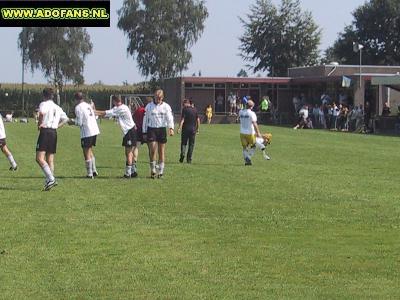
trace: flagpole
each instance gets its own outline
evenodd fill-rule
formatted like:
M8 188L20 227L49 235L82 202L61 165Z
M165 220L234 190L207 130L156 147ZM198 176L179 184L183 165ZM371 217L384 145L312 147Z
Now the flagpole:
M361 49L359 49L360 53L359 71L359 84L360 90L361 88L362 84L361 86L362 74L361 76L362 68L362 47L358 47Z

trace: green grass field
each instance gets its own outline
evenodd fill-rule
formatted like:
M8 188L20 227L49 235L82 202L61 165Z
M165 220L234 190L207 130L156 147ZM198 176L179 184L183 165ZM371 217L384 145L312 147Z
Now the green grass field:
M368 135L359 135L321 131L296 131L286 128L260 127L273 133L273 140L269 151L272 161L266 161L257 153L250 168L243 165L237 125L203 125L198 138L192 165L179 164L179 136L170 138L167 145L167 161L164 180L149 180L147 149L142 147L139 159L139 179L123 180L124 161L120 130L115 123L103 121L96 151L96 157L100 178L93 180L84 179L85 171L80 145L78 128L70 126L60 129L56 168L59 185L49 192L42 192L43 176L34 159L37 134L34 124L6 124L9 146L19 164L19 170L14 173L8 172L8 163L3 155L0 160L1 219L0 242L0 299L283 299L400 299L400 231L399 138Z

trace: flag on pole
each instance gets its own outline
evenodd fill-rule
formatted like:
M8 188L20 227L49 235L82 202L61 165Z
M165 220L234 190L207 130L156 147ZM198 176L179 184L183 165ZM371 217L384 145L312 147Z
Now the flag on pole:
M342 87L347 87L347 88L351 86L351 80L352 82L351 78L344 76L342 76Z
M354 52L358 52L365 47L363 45L356 42L353 42L353 50Z

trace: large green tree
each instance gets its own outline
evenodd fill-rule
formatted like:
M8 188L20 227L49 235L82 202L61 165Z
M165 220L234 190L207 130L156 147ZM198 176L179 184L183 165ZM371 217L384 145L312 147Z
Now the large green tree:
M124 0L122 8L118 11L119 17L118 27L127 35L129 40L127 50L129 54L136 58L137 64L143 76L151 76L153 80L158 80L177 75L186 69L192 57L191 53L189 49L199 38L204 28L204 23L208 15L204 2L199 0Z
M247 16L249 20L240 19L244 26L245 30L243 36L239 38L241 43L240 48L242 57L249 63L249 67L255 72L260 71L267 71L273 76L286 76L288 68L292 67L312 65L317 63L319 55L318 47L320 43L321 31L314 21L310 12L301 10L300 4L299 0L283 0L279 7L275 6L271 0L257 0L255 4L250 8L250 12Z
M24 57L24 61L31 67L32 72L37 69L41 70L49 81L61 91L66 82L70 81L76 84L81 84L84 82L83 75L85 57L92 52L92 45L89 35L85 29L72 27L24 27L19 36L19 47Z
M338 38L332 47L327 49L325 54L326 60L337 61L343 64L359 64L359 54L353 51L353 41L363 45L362 63L373 65L398 65L400 62L400 0L370 0L356 9L353 13L354 19L351 25L345 27L344 31L340 33Z

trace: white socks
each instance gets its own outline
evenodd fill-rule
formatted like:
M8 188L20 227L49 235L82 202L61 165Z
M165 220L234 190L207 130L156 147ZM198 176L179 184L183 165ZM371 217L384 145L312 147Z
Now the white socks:
M48 164L45 164L42 168L42 170L46 178L46 182L50 182L55 180L55 178Z
M159 162L159 174L163 174L165 164L163 163L165 162Z
M95 160L95 156L92 156L91 162L92 164L92 172L98 173L97 172Z
M132 172L132 165L126 165L125 174L127 176L131 176Z
M248 151L248 158L251 159L251 158L255 153L256 148L254 147L255 148L250 148Z
M86 160L85 163L87 172L87 176L91 176L89 177L93 176L92 160Z
M248 159L249 158L249 154L247 149L243 149L243 156L244 160Z
M151 173L155 174L156 172L156 162L155 161L151 161L150 164Z
M14 159L12 154L8 155L10 156L7 156L8 161L9 161L11 166L13 167L11 168L16 168L17 166L17 165Z

